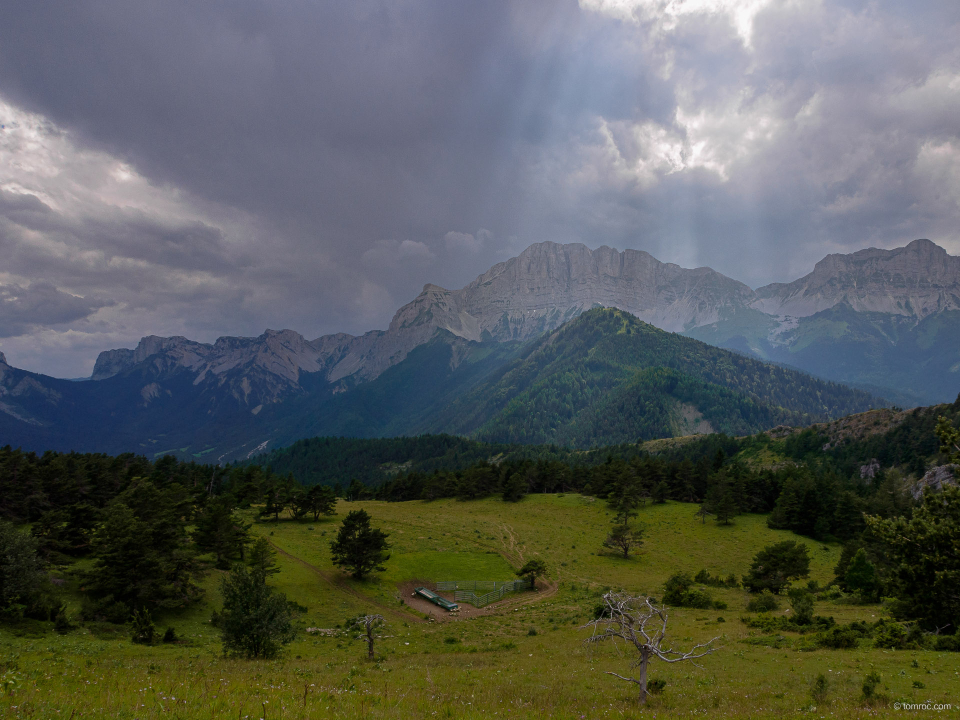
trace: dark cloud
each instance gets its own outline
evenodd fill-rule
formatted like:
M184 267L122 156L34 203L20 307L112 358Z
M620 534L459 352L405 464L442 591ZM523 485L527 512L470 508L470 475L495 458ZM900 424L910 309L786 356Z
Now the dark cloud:
M14 285L0 285L0 337L18 336L42 327L59 326L87 318L97 310L112 303L102 299L78 297L61 291L49 283L38 281L25 288Z
M35 0L6 7L0 29L0 98L33 115L0 139L16 162L53 147L39 162L0 167L0 243L7 259L0 282L26 287L43 278L70 295L112 298L116 304L96 314L105 342L129 342L140 334L257 334L265 327L292 327L310 335L384 327L394 309L430 282L456 287L533 241L554 240L642 248L665 260L712 267L753 285L795 278L824 254L927 237L960 251L960 53L960 7L954 2L757 2L755 13L734 2L492 0L481 3L417 0L349 2L221 0L147 2ZM87 335L78 354L90 366L95 342Z

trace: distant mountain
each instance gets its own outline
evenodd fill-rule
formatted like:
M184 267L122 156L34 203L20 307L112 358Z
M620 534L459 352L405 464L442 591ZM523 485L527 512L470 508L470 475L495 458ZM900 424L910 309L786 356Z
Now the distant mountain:
M321 367L311 372L296 368L304 361L295 335L269 334L232 350L236 363L223 362L229 342L197 347L176 338L123 371L104 380L78 383L47 378L0 365L0 432L7 442L24 448L165 454L215 461L241 459L312 436L382 437L450 432L501 443L553 443L579 447L717 430L734 433L754 432L779 423L800 424L842 415L881 404L871 396L655 328L622 311L594 308L553 332L526 342L470 342L443 329L372 380L348 386L327 380Z
M918 240L895 250L866 249L849 255L829 255L817 264L813 272L789 284L774 284L759 288L749 307L729 309L715 322L689 329L686 334L701 340L802 369L825 378L862 387L907 406L953 401L960 390L960 260L928 240Z
M768 285L755 291L708 268L683 269L639 251L541 243L494 267L458 291L427 285L419 296L398 310L387 329L354 336L341 333L310 340L291 330L268 331L256 338L224 337L209 345L180 337L144 337L136 348L101 352L90 382L68 382L10 368L0 354L0 441L36 448L176 451L182 455L230 459L309 435L334 434L369 437L419 431L493 433L489 401L505 388L489 385L488 373L503 370L525 341L546 341L557 328L595 307L619 308L647 323L721 347L860 388L905 406L954 400L960 387L960 261L929 241L917 240L902 248L827 256L810 274L791 283ZM839 406L823 410L774 402L764 411L742 408L723 420L666 403L656 421L645 415L643 434L683 433L715 428L754 427L777 414L772 408L809 414L840 412ZM643 404L654 385L699 396L708 391L695 383L712 383L725 392L742 392L670 362L647 358L632 401ZM585 443L584 438L630 437L637 424L611 430L603 413L627 413L626 405L601 408L591 430L585 415L553 421L557 428L518 433L528 441ZM476 394L464 399L475 385L491 395ZM590 392L604 392L603 382Z

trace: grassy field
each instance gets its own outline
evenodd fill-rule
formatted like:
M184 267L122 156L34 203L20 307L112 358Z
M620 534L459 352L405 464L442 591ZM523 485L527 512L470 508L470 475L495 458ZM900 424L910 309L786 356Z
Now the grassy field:
M742 575L759 548L794 535L768 529L763 516L742 516L726 527L694 520L695 505L670 503L641 511L647 537L641 555L626 560L599 553L611 516L603 503L576 495L545 495L510 504L493 499L471 502L339 503L339 516L316 523L262 522L252 528L282 551L276 585L308 610L297 620L301 631L279 661L225 660L209 614L219 607L217 572L208 575L204 605L156 621L160 630L172 624L183 642L149 647L132 645L125 628L93 624L59 636L46 625L27 623L0 631L0 713L3 718L471 718L872 717L898 714L894 702L951 704L952 708L928 713L950 718L960 707L960 654L872 649L797 651L795 633L766 638L738 621L748 599L742 590L710 589L716 599L729 603L727 611L674 609L670 621L672 643L681 648L719 636L719 650L700 665L654 663L651 676L667 681L666 689L641 710L633 686L604 674L607 670L629 675L630 655L611 645L585 645L587 623L604 588L661 594L663 581L676 570ZM492 615L433 623L401 605L398 584L414 579L510 579L515 566L537 556L548 562L553 588L518 595ZM330 564L329 544L343 515L362 506L390 536L393 551L385 572L361 583L347 578ZM375 663L365 660L365 646L354 638L308 635L306 627L333 628L360 612L379 612L387 618ZM840 549L801 538L811 548L813 580L829 582ZM880 607L818 603L816 612L843 621L880 617ZM882 675L882 698L871 704L860 699L863 677L872 670ZM814 703L809 689L819 672L830 680L826 701Z

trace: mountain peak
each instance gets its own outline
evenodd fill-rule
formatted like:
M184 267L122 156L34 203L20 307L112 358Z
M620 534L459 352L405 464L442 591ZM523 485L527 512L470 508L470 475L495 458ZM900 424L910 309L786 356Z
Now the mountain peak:
M903 247L889 250L870 248L847 254L830 254L818 262L811 273L791 283L768 285L757 290L758 301L753 306L769 314L805 317L845 302L858 312L881 312L922 318L936 312L960 308L957 298L960 294L960 258L949 255L943 248L926 239L917 239Z

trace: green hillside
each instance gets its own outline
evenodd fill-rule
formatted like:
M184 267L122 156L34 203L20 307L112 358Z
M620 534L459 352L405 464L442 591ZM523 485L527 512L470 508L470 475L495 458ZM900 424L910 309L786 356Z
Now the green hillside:
M869 394L766 363L655 328L618 309L595 309L527 346L520 356L463 396L440 410L421 430L463 433L491 442L552 443L584 447L712 431L743 435L779 424L803 425L868 409L883 403Z

